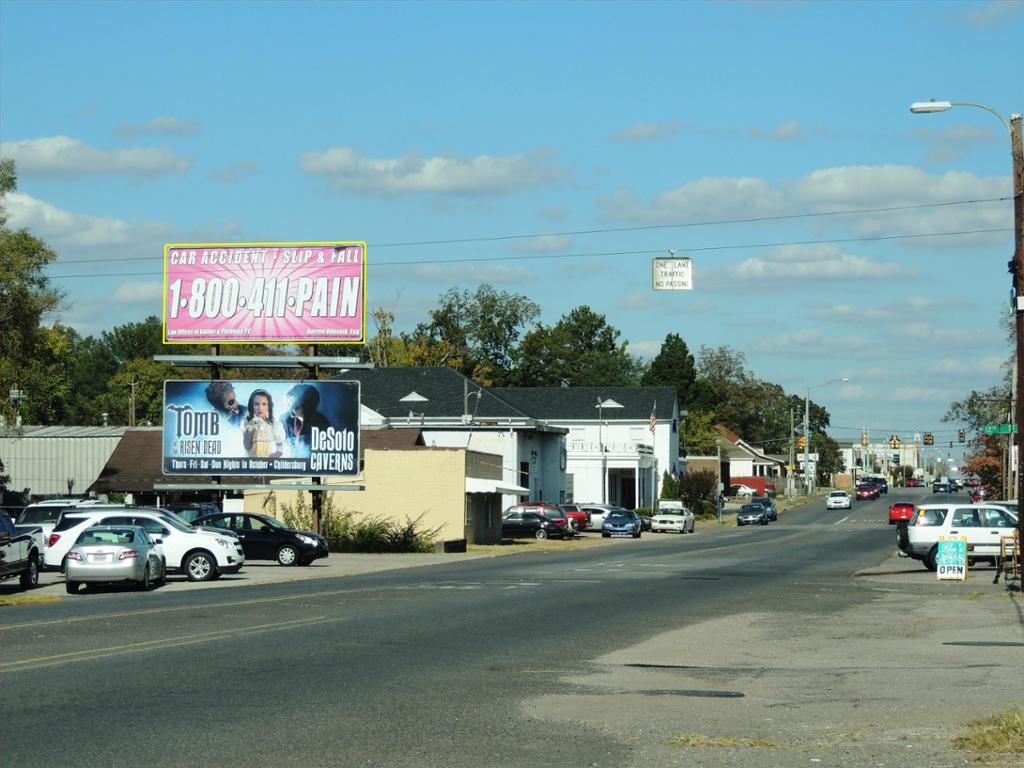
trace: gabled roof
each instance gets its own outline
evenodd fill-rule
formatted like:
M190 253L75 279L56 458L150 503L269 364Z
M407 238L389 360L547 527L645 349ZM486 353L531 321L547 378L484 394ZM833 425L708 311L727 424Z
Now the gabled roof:
M562 387L514 388L490 388L492 393L535 418L550 420L597 421L599 417L605 420L647 420L654 408L656 419L669 420L673 417L677 396L675 387ZM599 401L605 404L600 410L596 405ZM623 406L617 408L613 403Z
M491 390L482 387L453 369L446 367L400 367L396 368L354 369L339 372L336 378L340 380L360 381L362 404L387 418L407 418L412 412L416 417L457 419L467 412L477 418L526 419L528 415L507 402L494 396Z

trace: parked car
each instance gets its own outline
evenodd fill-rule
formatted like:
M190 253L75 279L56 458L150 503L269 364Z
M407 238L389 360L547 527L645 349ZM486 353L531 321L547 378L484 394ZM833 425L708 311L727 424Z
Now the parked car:
M533 512L517 510L513 508L505 513L502 519L501 538L535 538L541 540L553 537L562 538L566 537L565 527L556 525L553 521Z
M218 504L197 502L179 503L165 504L161 508L174 512L180 517L187 522L192 523L200 517L217 514L221 512L221 508Z
M66 554L66 590L68 594L77 594L82 583L107 583L130 582L137 584L142 590L148 591L152 586L162 584L166 579L166 562L159 538L154 539L140 526L90 526L81 532L73 545Z
M561 508L554 504L543 502L523 502L509 507L503 512L503 517L512 511L528 512L532 512L551 521L557 527L562 531L562 535L572 535L572 531L569 519Z
M852 505L850 493L844 490L836 490L831 492L826 498L826 509L850 509Z
M961 536L966 537L969 550L969 559L985 559L994 561L999 552L1001 537L1012 536L1017 524L1017 517L1006 508L986 503L973 505L947 503L920 505L916 510L914 518L908 525L904 552L912 558L921 560L929 570L936 570L937 543L940 537Z
M914 503L904 502L896 502L890 506L888 516L888 521L890 525L905 521L909 522L913 518L915 507Z
M577 504L563 503L557 506L564 512L570 523L578 531L583 531L589 526L590 522L589 516Z
M230 531L237 536L247 560L275 560L281 566L307 566L317 559L329 557L327 540L319 534L290 528L271 516L251 513L219 513L196 518L194 525Z
M749 503L759 503L766 509L770 521L778 521L778 512L774 500L768 496L752 496Z
M639 539L642 535L642 522L639 515L635 511L622 509L616 509L608 513L602 524L602 537L626 535Z
M694 516L690 510L685 507L672 508L661 508L651 519L651 532L666 532L693 533L695 526Z
M590 516L590 528L596 530L601 530L603 525L604 520L610 512L624 509L615 505L590 503L584 503L579 505L583 511Z
M768 525L770 517L767 510L760 504L749 503L742 506L737 514L737 526L751 525L755 524L764 525Z
M168 571L184 573L190 581L205 581L219 578L222 574L238 572L245 563L245 555L238 537L232 532L220 530L203 530L186 523L173 514L154 508L109 506L85 510L69 511L51 533L44 559L48 568L66 570L66 555L81 532L92 525L140 526L154 538L161 538Z
M38 584L39 566L41 555L39 549L41 533L37 533L35 528L22 532L17 531L11 517L5 512L0 512L0 581L16 577L19 578L21 586L26 589L33 588Z
M757 491L753 488L744 484L731 484L729 491L729 495L733 497L751 497L755 495Z
M30 525L39 526L42 532L43 546L40 553L45 551L50 534L66 512L91 507L98 503L94 500L87 500L72 498L48 500L34 503L27 506L21 511L16 522L17 525Z
M987 500L991 494L986 487L982 485L978 485L970 491L970 500L972 504L981 502Z

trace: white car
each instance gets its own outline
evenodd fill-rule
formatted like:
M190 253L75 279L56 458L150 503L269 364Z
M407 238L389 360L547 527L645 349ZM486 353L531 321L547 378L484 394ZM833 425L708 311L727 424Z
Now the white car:
M26 506L18 516L17 525L36 526L42 530L43 545L40 551L45 552L50 535L66 511L90 507L98 503L94 500L70 499L55 499L38 502Z
M966 536L970 559L990 559L994 562L1000 551L1000 538L1012 536L1017 525L1017 517L1006 508L986 503L966 504L929 504L918 506L913 519L908 523L905 541L898 536L899 547L911 558L922 560L929 570L936 570L937 543L940 536Z
M183 572L190 581L205 581L219 578L223 573L237 573L245 563L245 556L236 534L223 530L210 530L193 527L176 516L157 509L125 507L106 507L66 513L51 535L48 548L44 556L47 568L53 569L62 568L65 556L82 531L94 525L139 526L154 538L160 538L168 572Z
M756 489L750 487L744 484L734 484L730 486L729 495L733 497L751 497L757 493Z
M847 491L832 491L826 498L826 509L851 509L851 496Z
M668 532L693 533L695 524L694 515L686 507L674 509L670 508L660 512L651 518L651 532Z
M582 511L588 514L590 522L587 527L587 530L601 531L605 519L610 512L621 509L623 509L614 505L602 504L580 504L579 506Z

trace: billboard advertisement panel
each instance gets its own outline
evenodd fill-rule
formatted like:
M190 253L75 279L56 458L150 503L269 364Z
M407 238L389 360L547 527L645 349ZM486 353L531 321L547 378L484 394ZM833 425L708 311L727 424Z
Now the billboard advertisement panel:
M359 433L360 387L359 382L274 380L270 381L186 380L164 382L163 474L179 475L304 476L354 476L359 472Z
M362 343L365 330L365 264L366 246L364 242L166 244L164 250L163 339L165 343Z

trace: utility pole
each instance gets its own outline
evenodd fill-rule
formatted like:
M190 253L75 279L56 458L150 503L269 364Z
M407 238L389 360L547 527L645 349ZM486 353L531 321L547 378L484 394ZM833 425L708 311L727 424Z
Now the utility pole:
M129 400L128 426L133 428L136 424L136 398L135 389L139 382L134 380L128 383L130 388Z
M791 499L793 499L795 492L794 475L795 477L795 443L794 439L795 423L795 415L794 410L791 406L791 417L788 458L787 479L787 496Z

